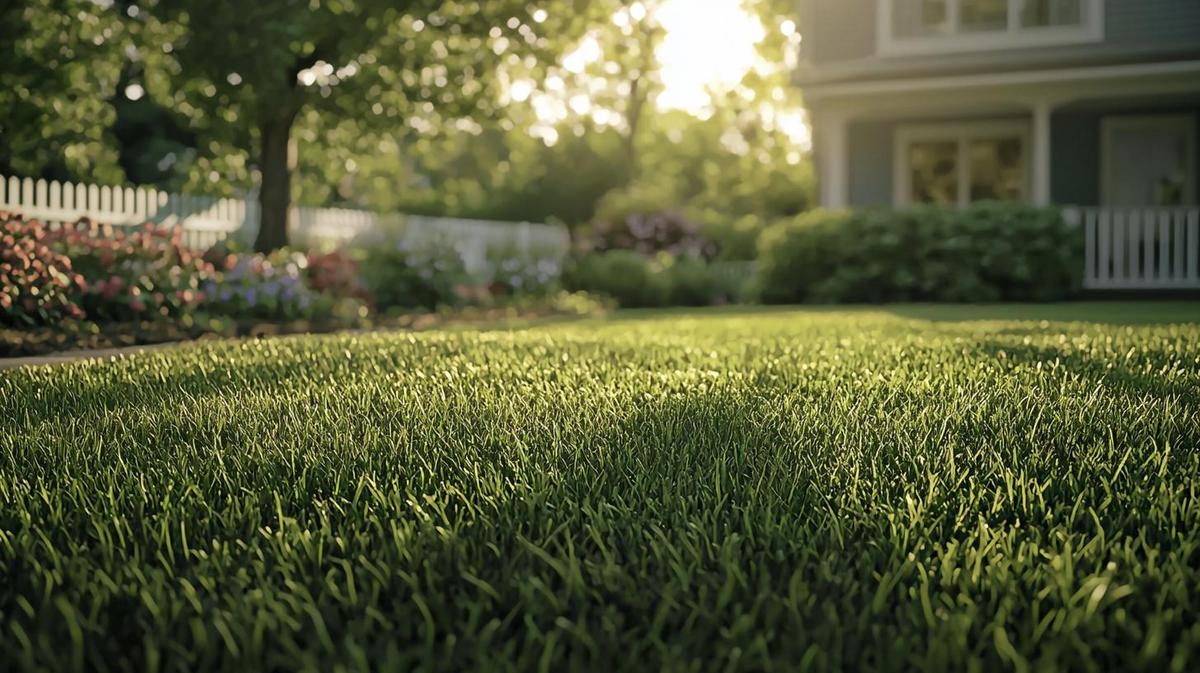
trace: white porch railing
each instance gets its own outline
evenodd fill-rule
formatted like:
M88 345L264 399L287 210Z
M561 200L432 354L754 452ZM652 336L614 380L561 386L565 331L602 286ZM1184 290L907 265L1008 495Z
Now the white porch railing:
M116 227L131 227L147 222L181 229L185 246L204 249L228 237L236 237L244 243L252 242L259 224L259 207L256 199L223 199L162 192L152 188L122 188L0 176L0 210L20 213L53 226L72 223L84 217ZM389 234L414 247L437 239L457 249L469 274L486 273L489 253L518 254L534 259L549 259L559 263L569 250L569 235L564 227L544 224L499 222L400 215L383 215L359 210L294 208L290 216L291 237L300 244L330 247L356 242L370 244Z
M1200 289L1200 207L1112 208L1069 208L1065 214L1070 221L1083 225L1085 232L1085 254L1084 287L1088 289Z

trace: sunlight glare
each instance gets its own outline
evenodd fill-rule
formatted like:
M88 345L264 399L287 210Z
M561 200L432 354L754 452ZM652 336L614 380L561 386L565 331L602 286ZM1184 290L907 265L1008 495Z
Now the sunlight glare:
M746 11L739 0L666 0L656 13L667 32L657 54L661 64L664 89L658 100L659 109L680 109L695 114L701 113L711 103L707 87L714 86L724 88L735 86L760 57L755 46L766 36L760 20Z

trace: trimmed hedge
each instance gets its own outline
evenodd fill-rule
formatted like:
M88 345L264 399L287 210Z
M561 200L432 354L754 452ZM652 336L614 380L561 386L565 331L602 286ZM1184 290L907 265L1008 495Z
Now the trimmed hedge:
M961 210L924 206L894 210L814 211L769 227L760 239L759 288L764 303L873 303L919 301L952 302L1051 301L1065 299L1079 292L1083 262L1083 229L1067 224L1058 210L1006 203L980 203Z
M647 257L628 249L585 254L572 262L562 279L568 289L610 296L623 308L639 308L658 307L667 305L671 292L671 282L662 265Z
M627 308L678 307L695 307L743 302L749 293L747 279L753 276L748 270L752 265L738 262L716 262L693 256L673 256L663 252L651 258L629 250L614 250L583 255L572 260L562 279L567 289L611 297L619 306Z

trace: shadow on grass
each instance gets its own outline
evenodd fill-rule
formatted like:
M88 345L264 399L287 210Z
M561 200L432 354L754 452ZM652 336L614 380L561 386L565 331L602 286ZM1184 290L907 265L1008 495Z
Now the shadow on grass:
M642 323L689 319L806 316L819 318L836 315L889 316L937 323L944 322L1027 321L1076 322L1109 325L1130 325L1200 324L1200 301L1106 301L1029 304L941 304L819 305L689 307L657 309L622 309L607 317L590 319L598 323Z
M1178 382L1164 375L1149 375L1146 371L1161 370L1163 365L1171 359L1164 354L1153 351L1139 351L1138 356L1132 363L1127 359L1112 357L1097 358L1074 350L1063 350L1058 348L989 340L980 343L977 347L977 353L989 359L1001 359L1019 365L1037 365L1057 362L1067 370L1099 385L1133 394L1158 398L1174 397L1190 405L1200 405L1200 388L1186 382L1180 377ZM1145 364L1141 369L1130 365L1137 363Z
M1079 322L1114 325L1192 324L1200 323L1200 301L1129 301L1125 302L1079 302L1036 304L990 304L968 305L932 304L909 304L881 306L881 310L900 317L934 322L1019 321Z

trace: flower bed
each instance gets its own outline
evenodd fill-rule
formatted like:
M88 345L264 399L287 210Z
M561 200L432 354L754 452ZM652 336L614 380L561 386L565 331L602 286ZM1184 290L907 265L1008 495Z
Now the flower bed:
M467 282L460 259L446 246L420 250L382 248L361 254L281 251L267 256L241 252L225 242L203 252L183 247L178 232L148 224L132 230L115 229L84 220L55 230L17 215L0 214L0 232L4 245L0 255L0 357L157 343L198 338L320 332L366 327L411 328L457 321L475 322L519 318L588 314L604 311L608 305L583 293L565 293L518 262L498 261L497 278L502 272L508 284L473 285Z

